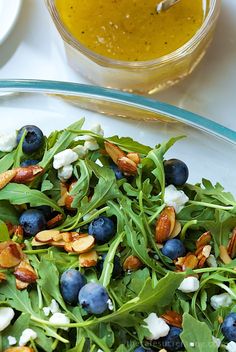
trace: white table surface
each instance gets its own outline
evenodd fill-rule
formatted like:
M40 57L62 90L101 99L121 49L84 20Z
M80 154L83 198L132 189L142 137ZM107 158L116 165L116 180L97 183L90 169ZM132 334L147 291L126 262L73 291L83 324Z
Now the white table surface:
M204 59L191 76L170 89L156 94L153 98L173 104L200 114L215 120L236 131L236 15L236 0L222 0L222 11L218 24L214 40L207 54ZM13 78L48 79L84 83L88 83L69 67L66 62L62 42L47 11L45 4L43 0L23 0L23 6L17 23L14 29L6 41L0 47L0 79Z

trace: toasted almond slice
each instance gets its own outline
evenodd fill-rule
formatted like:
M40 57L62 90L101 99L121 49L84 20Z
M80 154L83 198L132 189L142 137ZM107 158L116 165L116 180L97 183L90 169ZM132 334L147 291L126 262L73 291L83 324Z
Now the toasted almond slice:
M128 175L136 175L137 173L137 165L134 161L130 159L125 156L121 158L120 157L117 161L117 164L120 170L123 172Z
M222 245L221 245L219 249L220 249L220 257L224 264L229 264L232 260L227 251L226 247Z
M116 165L118 160L118 159L126 156L126 155L119 147L114 144L107 141L104 142L105 149L108 154L111 158Z
M96 266L98 260L98 256L96 251L94 250L91 251L87 253L84 253L79 255L79 263L80 267L91 267Z
M155 235L157 244L158 243L162 243L167 240L173 231L174 229L176 220L175 219L175 211L173 207L166 207L161 213L157 221L156 226L156 230Z
M60 185L61 196L57 203L60 206L65 206L65 200L68 193L67 185L61 182Z
M188 269L194 269L198 267L198 259L194 254L190 253L191 254L188 254L185 258L184 262L182 266L183 271L186 271Z
M57 242L54 241L50 242L50 246L51 245L55 247L64 248L65 244L65 243L62 239L61 241L57 241Z
M38 277L35 271L28 261L24 260L23 260L15 270L14 273L15 277L20 281L26 283L31 283L36 282L36 281Z
M138 153L131 152L127 154L127 158L128 158L134 162L136 163L134 164L138 165L140 162L140 157Z
M182 315L174 311L169 311L171 310L167 311L165 312L167 313L162 314L161 317L162 318L166 321L166 323L172 326L174 326L180 328L182 327Z
M36 176L42 174L44 170L41 166L35 165L30 165L32 166L24 167L20 167L15 169L16 173L17 174L13 177L12 181L18 183L26 183L30 182L34 180Z
M73 253L74 251L72 246L73 244L73 242L66 242L64 247L65 251L67 251L69 253Z
M235 227L232 233L232 235L227 248L228 253L231 258L234 259L236 255L236 229Z
M57 214L54 218L50 219L47 223L47 227L49 228L53 228L54 227L63 219L63 215L61 214Z
M1 189L7 185L15 176L17 172L16 171L15 169L11 170L8 170L0 174L0 189Z
M203 233L198 239L196 243L196 245L197 249L201 247L209 244L211 240L211 235L210 231Z
M88 235L88 233L84 233L72 232L72 237L73 241L74 241L83 237L87 237Z
M82 237L75 241L73 243L72 247L75 252L80 254L81 253L85 253L91 250L94 245L95 241L95 238L93 236L87 235L89 236Z
M55 242L63 240L62 233L57 233L57 234L53 236L52 240Z
M20 246L21 245L19 245L15 243L10 243L6 248L1 251L0 256L0 267L7 268L15 267L16 266L20 263L24 256L24 255Z
M63 241L68 242L66 243L72 242L73 238L72 233L70 232L63 232L65 233L61 233Z
M35 247L44 246L50 243L45 243L37 241L34 237L31 242L32 247Z
M11 347L7 349L3 352L33 352L35 351L31 348L27 347Z
M178 236L181 231L181 225L179 221L177 220L175 221L175 225L173 229L173 230L170 235L169 238L172 239Z
M143 264L138 257L134 256L135 255L130 255L130 256L126 258L123 264L123 269L126 270L135 271L139 269L143 266Z
M1 283L7 280L7 278L5 274L0 272L0 283Z
M58 235L60 232L57 230L43 230L45 231L41 231L37 233L35 237L36 241L40 242L47 243L52 241L54 236Z

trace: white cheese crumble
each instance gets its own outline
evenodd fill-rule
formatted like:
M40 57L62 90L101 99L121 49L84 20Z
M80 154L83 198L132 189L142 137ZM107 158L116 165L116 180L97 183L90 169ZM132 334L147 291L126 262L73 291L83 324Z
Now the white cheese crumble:
M35 340L37 338L37 334L34 330L30 329L25 329L22 333L20 337L19 344L20 347L24 346L31 340Z
M188 276L190 277L185 278L180 285L178 289L181 291L185 293L189 293L197 291L199 288L199 282L198 278L192 276Z
M11 131L13 132L10 132L3 134L0 135L0 151L3 152L11 152L17 145L17 135L16 131Z
M58 313L55 313L50 317L49 322L55 324L60 325L60 324L64 325L65 324L69 324L70 322L70 320L65 314L57 312ZM69 330L68 329L67 327L61 327L61 329L65 330Z
M94 139L95 138L91 139L87 141L85 141L84 146L86 149L87 150L94 151L100 148L99 147L99 146L96 140Z
M236 342L233 341L229 342L226 346L226 350L229 352L236 352Z
M108 299L107 303L108 307L109 310L113 311L114 309L113 303L111 299Z
M184 206L189 200L189 199L185 193L181 190L180 191L176 189L177 188L173 185L170 185L165 188L164 201L164 202L167 206L171 206L175 208L176 213L178 213L182 210Z
M209 267L216 267L218 266L215 256L211 254L207 259L206 261Z
M16 344L17 342L16 338L12 336L9 336L7 337L9 346L12 346Z
M60 312L60 310L59 305L55 299L52 299L51 302L50 306L46 307L43 307L43 311L45 315L45 316L49 316L51 312L53 314Z
M222 293L222 294L212 296L210 300L210 303L211 305L215 310L221 307L229 307L232 303L232 299L230 295L231 294L226 293Z
M10 325L11 321L13 318L15 314L13 309L9 307L0 307L0 331L2 331Z
M221 344L221 340L220 339L215 337L216 336L212 336L212 339L215 344L217 347L218 348L219 348Z
M170 328L166 323L164 319L160 318L154 313L150 313L149 315L144 321L147 325L147 329L149 330L150 334L151 335L146 338L149 340L157 340L161 337L167 336L169 332Z
M65 182L69 179L71 178L73 171L73 166L71 165L67 165L65 166L64 166L58 170L58 177L61 182Z
M54 155L53 165L54 169L58 170L59 169L63 167L71 164L77 160L78 160L78 154L74 151L71 149L65 149L65 150Z

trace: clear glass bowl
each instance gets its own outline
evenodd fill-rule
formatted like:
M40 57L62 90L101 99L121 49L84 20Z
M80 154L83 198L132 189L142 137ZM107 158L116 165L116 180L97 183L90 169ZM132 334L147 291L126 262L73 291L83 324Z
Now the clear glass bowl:
M88 128L95 123L101 123L105 131L105 136L118 135L131 137L145 144L153 146L174 136L185 135L186 138L178 142L168 153L168 157L180 158L188 164L190 171L190 182L199 182L203 177L222 184L230 191L236 195L236 180L235 176L236 154L236 132L228 129L214 122L179 108L139 96L92 86L61 82L43 81L18 81L12 80L0 81L0 113L2 124L0 134L4 133L4 130L20 128L23 124L34 124L39 126L46 134L55 129L62 129L82 117L86 117L86 124Z
M64 41L65 49L68 62L73 68L77 70L90 81L97 85L105 87L119 89L130 92L137 92L143 94L151 94L174 84L191 73L203 57L212 39L217 19L220 12L221 0L204 0L206 5L206 13L204 23L194 36L182 47L168 55L163 56L150 61L139 61L133 62L114 60L98 54L87 48L71 35L62 22L55 6L55 0L45 0L52 18L58 30Z

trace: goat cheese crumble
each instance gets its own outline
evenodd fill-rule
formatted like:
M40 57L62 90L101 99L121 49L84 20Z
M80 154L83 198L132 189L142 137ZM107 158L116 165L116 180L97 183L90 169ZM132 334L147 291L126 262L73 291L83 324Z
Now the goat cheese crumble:
M178 289L179 290L185 293L189 293L197 291L199 288L199 282L198 278L192 276L188 276L190 277L185 278L180 285Z
M185 193L181 190L182 191L177 190L175 186L174 185L170 185L165 188L164 201L164 202L167 206L171 206L175 208L176 213L178 213L182 210L184 206L189 200L189 199Z
M213 295L210 300L210 303L211 305L215 310L221 307L229 307L232 303L232 299L229 293L224 293L217 295Z
M161 337L167 336L170 330L170 328L166 323L164 319L160 318L154 313L150 313L149 315L144 321L147 325L147 329L149 330L150 334L151 335L146 338L149 340L157 340Z
M37 338L37 334L34 330L30 329L25 329L22 333L20 337L19 344L20 347L24 346L31 340L35 340Z
M6 329L10 324L15 314L13 309L9 307L0 307L0 331L2 331Z

